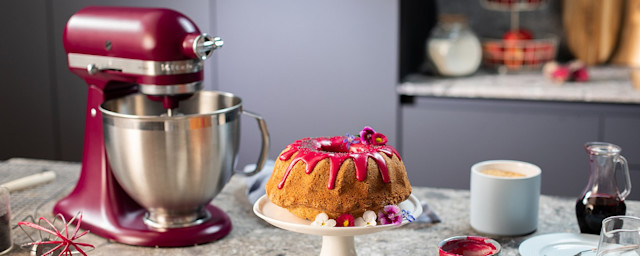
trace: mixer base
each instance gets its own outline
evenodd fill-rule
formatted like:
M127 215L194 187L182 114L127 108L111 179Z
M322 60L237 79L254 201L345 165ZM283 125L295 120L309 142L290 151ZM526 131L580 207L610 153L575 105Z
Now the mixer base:
M216 206L210 205L206 206L206 211L210 214L210 218L200 224L188 227L159 229L151 227L146 225L143 220L146 210L141 208L125 211L115 215L112 207L104 207L102 210L85 208L82 210L74 205L75 200L62 200L54 209L54 213L59 213L63 215L68 219L72 217L76 213L80 211L84 211L83 219L81 225L82 229L88 230L92 233L117 242L131 245L156 247L174 247L191 246L215 241L223 238L231 231L232 227L231 221L228 215Z
M106 237L112 237L115 241L126 244L145 246L174 247L189 246L206 243L221 239L229 233L232 227L230 219L227 214L218 208L212 205L208 205L206 209L209 213L211 217L206 221L198 225L180 228L158 229L147 226L143 221L144 215L146 211L142 210L132 213L128 216L122 216L125 218L120 218L121 222L117 230L96 230L92 229L91 232ZM101 232L107 232L109 235L102 235Z

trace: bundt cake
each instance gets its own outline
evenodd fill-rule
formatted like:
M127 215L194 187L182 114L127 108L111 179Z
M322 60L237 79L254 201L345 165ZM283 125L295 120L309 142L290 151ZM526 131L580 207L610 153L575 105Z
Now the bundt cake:
M404 165L398 153L393 147L386 145L387 139L383 134L377 133L369 127L365 127L358 137L349 135L345 136L310 138L301 139L287 146L280 154L276 162L272 175L266 185L266 194L271 202L288 210L298 217L313 220L319 213L326 213L332 220L343 214L350 214L356 217L362 216L365 211L379 212L384 206L397 204L407 199L411 193L411 188Z

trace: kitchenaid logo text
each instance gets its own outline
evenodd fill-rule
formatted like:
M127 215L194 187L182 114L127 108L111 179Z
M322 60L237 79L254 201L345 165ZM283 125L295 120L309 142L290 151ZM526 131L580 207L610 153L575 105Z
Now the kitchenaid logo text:
M162 63L160 64L160 68L161 72L166 73L175 73L192 72L200 70L202 67L202 62L198 61L199 62L170 62Z

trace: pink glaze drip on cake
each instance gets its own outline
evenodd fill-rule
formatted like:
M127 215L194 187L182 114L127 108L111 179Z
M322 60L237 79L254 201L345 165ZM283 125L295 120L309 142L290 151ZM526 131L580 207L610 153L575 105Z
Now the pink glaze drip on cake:
M297 151L298 153L289 165L281 181L277 188L282 189L288 176L295 165L298 161L302 161L306 164L305 173L310 174L314 169L317 163L322 160L328 158L330 162L330 170L327 188L332 190L335 186L335 183L339 169L343 162L349 158L353 159L356 167L356 176L357 180L362 181L366 180L368 161L369 157L373 158L377 164L384 183L390 182L388 170L384 157L379 152L385 153L390 159L395 154L400 160L400 155L393 147L385 145L377 145L351 144L349 149L344 141L346 137L340 136L328 138L310 138L299 140L289 145L288 149L279 156L280 161L288 161Z

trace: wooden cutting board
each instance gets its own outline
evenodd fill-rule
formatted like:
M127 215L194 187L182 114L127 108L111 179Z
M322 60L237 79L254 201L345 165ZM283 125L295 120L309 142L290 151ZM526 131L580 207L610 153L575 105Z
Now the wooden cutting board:
M609 60L616 46L619 34L621 24L624 0L565 0L563 7L563 24L569 49L576 58L582 60L588 65L595 65L604 63Z
M627 0L624 7L624 15L618 48L616 50L610 63L638 67L640 67L640 0Z

